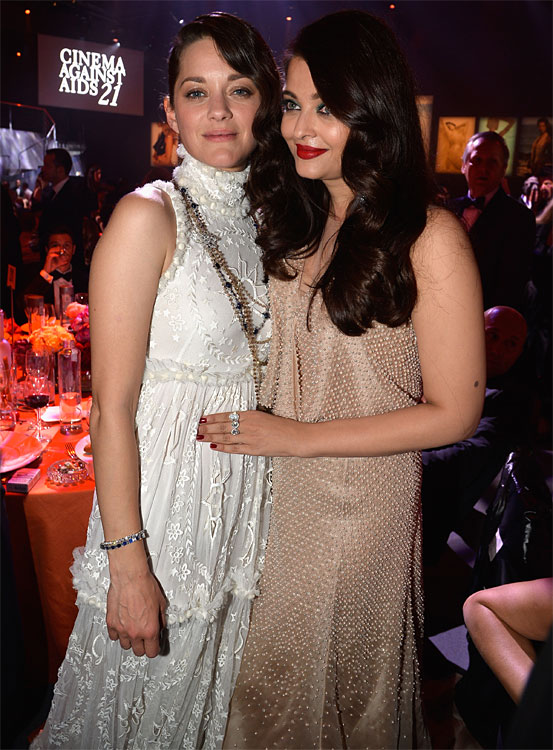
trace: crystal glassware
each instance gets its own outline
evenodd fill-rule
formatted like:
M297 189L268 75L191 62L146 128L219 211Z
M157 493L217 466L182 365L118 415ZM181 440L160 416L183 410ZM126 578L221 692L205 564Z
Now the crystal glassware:
M60 318L62 326L70 329L71 321L66 312L67 307L72 303L73 303L75 298L73 284L65 283L60 285L59 289L60 299Z
M52 386L51 365L50 354L44 350L29 350L26 355L26 375L24 389L26 406L35 409L36 419L36 436L40 442L45 442L42 432L41 411L43 407L48 405Z
M25 312L28 320L29 334L40 328L44 325L44 297L41 295L33 295L29 294L24 296L24 300Z
M74 434L82 431L81 384L80 351L74 342L68 342L67 346L58 353L58 386L60 413L60 433L65 434Z

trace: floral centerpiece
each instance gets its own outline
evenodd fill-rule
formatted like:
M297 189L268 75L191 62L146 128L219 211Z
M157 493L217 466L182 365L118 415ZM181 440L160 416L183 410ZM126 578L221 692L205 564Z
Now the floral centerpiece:
M30 334L29 339L33 350L39 350L43 349L51 353L56 353L64 348L65 342L75 340L74 335L64 327L56 323L52 323L37 329Z
M90 370L90 340L89 317L89 310L88 305L84 305L76 302L67 305L66 314L70 322L70 327L73 333L77 345L81 351L81 369L84 371Z

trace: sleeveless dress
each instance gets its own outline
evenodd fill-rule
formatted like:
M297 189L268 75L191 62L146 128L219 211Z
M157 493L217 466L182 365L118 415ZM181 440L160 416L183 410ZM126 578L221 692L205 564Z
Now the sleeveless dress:
M155 658L139 657L109 639L105 622L106 598L109 582L108 556L98 547L104 536L95 497L84 550L77 551L73 572L79 612L59 674L49 719L33 748L140 748L218 748L222 744L228 708L248 630L251 602L256 593L268 528L268 459L219 453L194 439L202 414L256 408L252 361L245 336L214 267L188 217L180 195L171 183L153 183L170 196L177 220L177 242L173 263L161 278L153 310L148 349L136 418L140 463L140 505L152 569L168 598L167 637L163 654ZM219 237L219 247L253 299L253 321L262 326L258 338L267 339L271 321L266 321L267 291L243 188L248 172L218 172L187 155L173 176L199 206L208 229Z
M351 458L310 458L282 457L273 459L273 504L270 533L260 595L253 608L252 623L230 712L224 748L302 748L429 748L421 712L418 647L422 634L421 535L420 485L421 465L419 452L388 456ZM421 375L415 335L411 323L393 329L377 323L361 337L347 337L333 325L318 293L310 310L309 329L306 323L310 292L300 289L300 274L291 282L270 279L273 343L260 401L276 414L308 423L373 415L416 404L421 399Z

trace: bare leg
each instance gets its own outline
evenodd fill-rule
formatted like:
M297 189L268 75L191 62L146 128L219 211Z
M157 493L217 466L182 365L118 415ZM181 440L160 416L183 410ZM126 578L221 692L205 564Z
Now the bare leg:
M470 634L480 653L514 701L518 704L535 660L535 653L531 640L541 641L546 639L553 620L553 578L546 578L509 584L477 592L468 598L463 607L464 619Z

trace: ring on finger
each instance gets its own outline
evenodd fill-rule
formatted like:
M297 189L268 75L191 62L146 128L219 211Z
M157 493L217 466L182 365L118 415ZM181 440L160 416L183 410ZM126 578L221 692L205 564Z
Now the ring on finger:
M240 416L238 412L235 411L229 414L229 418L231 422L231 428L230 435L239 435L240 433L239 427L240 421Z

